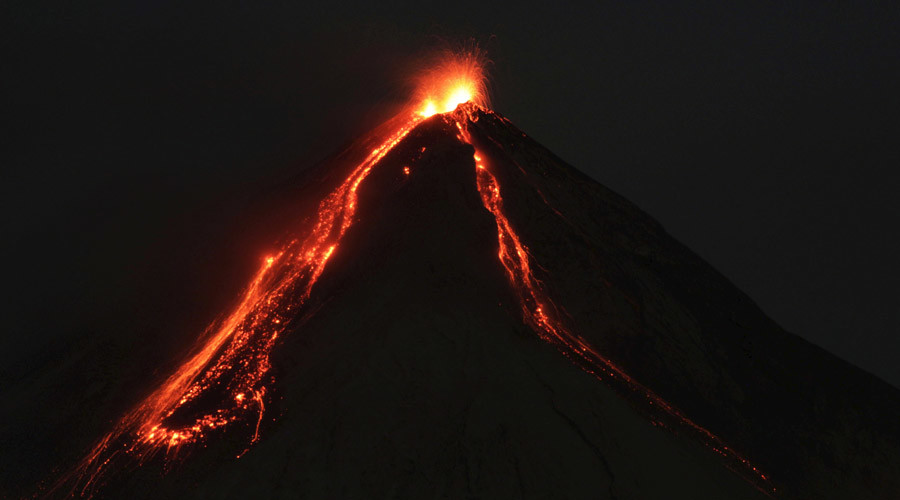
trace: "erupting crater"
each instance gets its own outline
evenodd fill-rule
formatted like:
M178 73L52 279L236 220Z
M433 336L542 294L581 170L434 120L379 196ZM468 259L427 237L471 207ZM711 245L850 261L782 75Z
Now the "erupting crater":
M341 252L344 236L357 222L358 195L371 171L420 124L428 118L446 120L457 128L459 140L473 147L474 181L484 208L496 221L498 258L518 301L523 321L542 339L555 347L578 366L602 380L616 384L644 414L656 424L693 437L725 458L725 464L766 494L775 492L768 479L749 461L612 362L566 325L559 308L535 276L533 257L505 213L500 180L491 170L491 160L469 128L483 116L493 116L488 104L483 56L478 51L445 58L418 77L416 96L408 110L391 121L401 124L381 140L319 204L309 234L299 235L265 258L236 307L220 322L210 326L188 358L144 400L125 415L50 492L68 490L77 495L89 497L101 486L104 478L130 462L140 464L157 457L171 458L183 447L195 445L242 422L252 430L246 449L262 438L260 428L272 384L276 383L271 373L270 355L306 303L335 254ZM407 177L411 174L408 166L402 170Z

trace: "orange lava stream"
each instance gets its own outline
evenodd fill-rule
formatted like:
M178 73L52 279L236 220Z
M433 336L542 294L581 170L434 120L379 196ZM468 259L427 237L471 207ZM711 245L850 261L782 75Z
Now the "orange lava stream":
M447 58L423 75L419 82L420 105L377 147L319 204L311 230L304 238L292 240L266 259L245 290L240 302L224 320L210 327L193 352L171 376L127 414L91 450L72 471L61 478L48 493L70 486L71 494L90 497L115 464L143 463L161 453L173 458L183 446L200 442L212 431L242 421L253 432L246 450L259 439L268 388L272 385L270 354L278 338L286 331L298 308L304 305L355 218L358 202L357 191L377 163L426 118L435 114L450 113L459 130L460 139L474 146L466 125L477 118L472 112L456 110L458 104L469 103L474 109L487 104L483 54L477 51ZM533 274L527 247L522 243L504 213L499 181L485 163L483 153L476 148L474 155L477 188L485 208L493 215L497 226L499 247L498 257L519 300L525 321L537 334L586 371L599 378L612 380L634 392L645 402L655 424L686 431L727 459L729 465L765 493L775 492L764 474L707 430L698 425L631 377L564 326L557 308ZM410 175L410 166L405 166L402 173Z
M474 154L477 188L484 206L494 217L497 227L499 248L498 257L519 300L524 319L540 338L554 345L563 354L584 370L600 379L608 378L615 381L640 395L649 408L657 417L661 416L679 429L697 438L708 447L728 460L728 466L765 494L772 495L775 491L768 478L746 459L709 431L694 422L651 390L630 377L625 371L599 353L581 337L567 329L559 319L560 315L555 304L543 291L541 284L532 271L527 247L520 240L503 211L503 202L497 177L487 168L484 154L476 148ZM467 128L468 121L475 119L470 111L453 115L462 140L475 147ZM667 423L661 419L652 421L654 425L668 427Z
M62 477L48 493L67 486L73 488L70 494L91 497L111 464L128 458L141 464L163 451L170 458L185 444L199 442L208 432L256 414L256 421L250 445L257 441L265 407L264 400L271 378L269 357L276 340L285 330L294 310L303 305L354 220L357 207L357 191L374 166L424 118L419 113L411 113L409 119L366 157L333 192L320 202L312 229L304 239L291 240L276 254L266 258L244 293L241 301L226 319L204 336L197 349L170 377L118 422L111 432L104 436L69 474Z

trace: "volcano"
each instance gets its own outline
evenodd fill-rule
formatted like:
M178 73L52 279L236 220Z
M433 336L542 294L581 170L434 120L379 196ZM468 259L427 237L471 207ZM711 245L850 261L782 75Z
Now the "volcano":
M424 111L400 114L333 160L298 178L285 192L320 200L262 264L229 313L206 331L189 357L104 436L75 467L40 492L40 496L111 498L799 498L896 498L900 490L900 396L896 389L780 328L734 286L633 205L559 159L465 91L449 102L428 101Z

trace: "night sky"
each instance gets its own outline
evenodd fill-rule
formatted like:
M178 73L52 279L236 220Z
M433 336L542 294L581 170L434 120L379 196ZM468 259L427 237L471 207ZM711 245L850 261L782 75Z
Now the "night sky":
M741 288L783 327L900 387L900 263L900 198L900 97L900 17L893 3L667 1L541 6L451 2L388 7L377 3L309 7L296 1L262 9L253 2L115 2L35 8L32 2L8 2L2 17L12 24L3 31L6 135L1 179L5 273L0 381L18 378L48 353L100 337L125 351L136 344L176 345L212 319L221 304L235 294L270 242L252 240L241 228L255 203L292 174L315 164L380 121L408 97L410 76L429 47L476 38L492 59L493 108L572 165L634 202Z

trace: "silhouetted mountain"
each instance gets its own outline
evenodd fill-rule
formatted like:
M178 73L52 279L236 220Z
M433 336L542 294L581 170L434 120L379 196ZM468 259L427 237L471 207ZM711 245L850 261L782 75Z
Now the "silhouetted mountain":
M272 350L265 414L258 427L259 440L244 453L257 421L216 433L178 457L154 455L141 466L112 471L95 493L96 498L692 498L898 498L900 487L900 393L891 386L781 329L739 290L635 206L563 162L496 113L465 104L459 110L422 121L374 165L359 187L355 218L303 305L278 311L288 325ZM518 287L499 258L504 236L487 204L483 178L476 178L476 149L499 188L504 216L526 249L539 299ZM338 161L303 176L303 185L285 188L285 193L331 192L351 170ZM539 330L528 310L552 307L553 319L599 354L593 357Z

